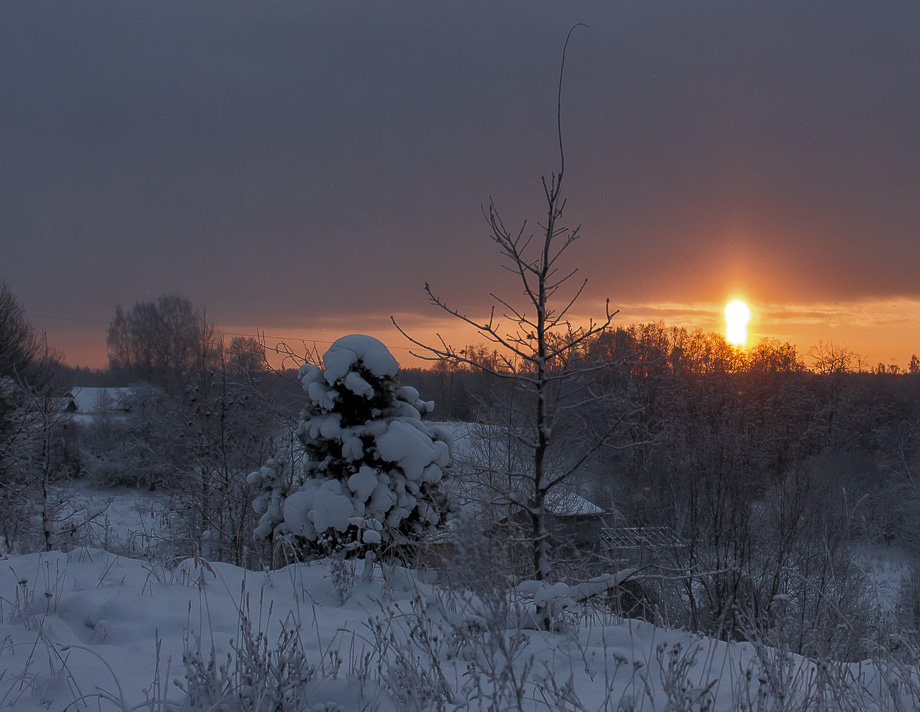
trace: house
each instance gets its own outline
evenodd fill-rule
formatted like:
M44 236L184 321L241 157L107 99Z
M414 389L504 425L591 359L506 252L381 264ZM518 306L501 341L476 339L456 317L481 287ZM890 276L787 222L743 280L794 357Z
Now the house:
M448 558L456 552L456 536L466 536L455 529L462 520L461 528L485 534L488 540L499 546L506 565L524 574L532 564L532 517L528 511L512 500L524 501L526 496L515 497L501 491L492 484L473 477L453 477L447 483L457 519L448 520L448 528L429 535L420 545L420 561L429 564ZM554 488L544 501L548 544L556 561L567 561L578 568L586 564L599 567L602 550L602 533L617 522L619 515L592 502L569 486Z
M547 512L546 523L551 545L571 547L578 551L596 551L601 540L603 531L613 525L617 516L616 512L603 509L574 491L568 490L550 491L545 503ZM520 512L518 517L526 522L530 517L524 512Z
M126 414L132 411L133 401L136 395L134 388L116 388L74 387L65 397L67 401L66 410L76 414L91 416Z

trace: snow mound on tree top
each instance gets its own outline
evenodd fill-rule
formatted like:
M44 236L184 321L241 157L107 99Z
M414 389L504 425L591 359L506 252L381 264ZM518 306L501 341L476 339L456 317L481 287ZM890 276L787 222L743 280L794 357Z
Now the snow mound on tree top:
M331 385L336 381L346 376L352 366L360 361L368 371L380 378L395 376L398 370L398 363L383 343L370 336L358 334L352 334L337 339L323 357L325 380Z

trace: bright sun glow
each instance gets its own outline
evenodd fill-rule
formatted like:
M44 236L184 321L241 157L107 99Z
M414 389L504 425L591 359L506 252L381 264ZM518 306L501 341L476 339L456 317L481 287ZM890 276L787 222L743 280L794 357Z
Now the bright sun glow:
M731 344L735 346L742 347L746 345L748 337L747 326L751 318L751 313L749 307L741 300L737 299L728 303L725 308L726 332L726 340Z

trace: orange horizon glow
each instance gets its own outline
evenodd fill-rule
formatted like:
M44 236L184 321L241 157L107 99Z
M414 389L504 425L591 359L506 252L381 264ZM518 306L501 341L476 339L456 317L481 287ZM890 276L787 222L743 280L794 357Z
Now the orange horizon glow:
M920 323L920 300L901 298L886 300L875 299L849 303L786 304L757 301L749 302L756 317L756 327L748 323L747 345L751 346L765 337L791 343L804 357L820 342L830 342L853 351L863 368L871 368L880 363L894 364L906 369L912 354L920 354L920 343L915 325ZM224 322L217 326L230 337L266 335L266 346L273 347L281 335L298 353L315 346L320 355L336 338L348 333L365 333L384 341L404 368L427 367L430 363L411 357L408 344L384 316L364 316L328 318L319 324L300 326L278 324L265 330L261 326ZM724 303L699 302L695 303L617 304L621 311L612 324L615 328L644 323L661 322L671 326L725 334ZM47 334L49 345L60 352L66 364L104 370L107 364L105 327L73 328L54 328L55 324L38 322L35 327ZM438 333L449 343L459 348L483 342L472 329L461 329L451 319L413 313L398 320L419 341L436 341Z

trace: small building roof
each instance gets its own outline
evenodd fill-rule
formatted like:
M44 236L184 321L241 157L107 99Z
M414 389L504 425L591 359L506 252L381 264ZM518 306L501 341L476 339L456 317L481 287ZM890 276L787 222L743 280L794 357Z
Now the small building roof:
M567 492L552 493L548 495L545 503L548 511L555 515L560 517L579 516L592 516L605 514L605 510L591 502L575 492L567 491Z
M73 402L77 413L90 414L100 414L107 411L118 411L125 412L130 410L130 402L135 393L133 388L110 388L76 387L70 390L69 395Z

